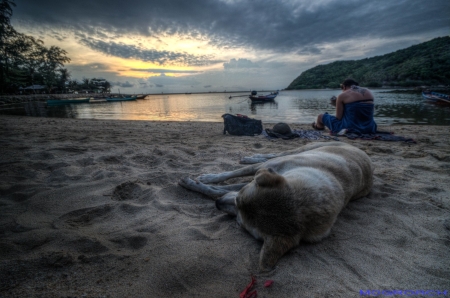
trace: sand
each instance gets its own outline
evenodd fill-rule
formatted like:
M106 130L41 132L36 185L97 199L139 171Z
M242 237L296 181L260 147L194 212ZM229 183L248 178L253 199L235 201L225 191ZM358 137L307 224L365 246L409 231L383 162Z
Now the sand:
M258 297L360 297L360 290L450 290L450 133L447 126L393 126L380 128L416 140L418 144L341 139L367 152L375 165L375 184L369 196L350 203L340 215L329 237L317 244L302 244L281 258L273 272L259 273L258 261L261 244L238 226L233 218L215 209L214 202L206 197L178 186L177 182L181 177L232 170L242 166L238 162L241 157L259 153L278 152L298 147L312 141L303 139L285 140L269 140L263 137L241 137L222 134L223 123L188 122L110 121L0 116L0 297L237 297L255 275ZM267 280L273 280L273 285L267 289L262 285ZM307 125L293 125L293 129L310 129Z

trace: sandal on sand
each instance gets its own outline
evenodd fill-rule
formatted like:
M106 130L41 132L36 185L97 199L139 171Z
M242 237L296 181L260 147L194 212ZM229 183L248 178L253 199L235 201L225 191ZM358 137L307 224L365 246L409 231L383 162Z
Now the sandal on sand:
M314 121L312 124L312 128L316 130L324 130L324 127L322 128L317 127L316 123Z

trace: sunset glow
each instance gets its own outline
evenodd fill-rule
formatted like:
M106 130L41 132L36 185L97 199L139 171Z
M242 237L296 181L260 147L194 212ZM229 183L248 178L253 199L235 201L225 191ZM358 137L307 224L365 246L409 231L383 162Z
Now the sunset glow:
M151 93L185 91L247 90L252 88L283 89L303 71L320 64L324 64L339 60L352 60L381 55L441 36L448 35L449 17L446 11L447 1L437 0L426 4L422 1L416 0L401 4L386 0L377 2L377 18L372 18L374 7L370 2L343 3L337 0L317 1L312 4L308 1L266 1L265 5L244 1L193 1L189 3L170 0L170 4L163 2L135 2L131 5L110 1L103 3L84 0L73 2L61 1L56 4L51 0L36 1L30 0L17 0L12 22L17 30L43 40L46 46L55 45L67 51L71 61L66 66L74 80L86 78L103 78L130 91ZM347 16L349 12L351 16L346 22L336 16ZM349 30L352 26L358 30Z

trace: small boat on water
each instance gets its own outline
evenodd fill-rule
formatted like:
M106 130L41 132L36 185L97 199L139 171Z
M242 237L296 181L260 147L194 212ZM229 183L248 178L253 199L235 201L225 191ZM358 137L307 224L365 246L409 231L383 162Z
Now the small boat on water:
M423 97L428 100L437 103L450 104L450 96L448 95L435 92L427 91L423 91L422 94Z
M46 104L48 105L46 106L55 106L71 104L89 103L90 99L91 98L86 98L84 99L63 99L47 100Z
M106 98L106 101L110 102L121 101L132 101L137 99L137 96L133 96L131 97L112 97Z
M271 93L267 95L257 96L257 92L256 91L252 91L252 94L248 97L250 98L252 102L269 102L274 100L277 96L279 92L278 91Z

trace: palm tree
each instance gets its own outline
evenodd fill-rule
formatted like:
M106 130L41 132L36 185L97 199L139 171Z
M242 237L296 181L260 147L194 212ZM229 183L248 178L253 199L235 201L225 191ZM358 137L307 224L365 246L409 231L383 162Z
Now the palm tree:
M66 90L66 81L67 83L70 79L71 75L69 71L65 68L61 68L58 70L60 74L59 81L60 86L64 92L65 94Z
M74 91L78 91L79 87L79 85L77 81L75 80L70 80L69 83L69 88L73 90Z

